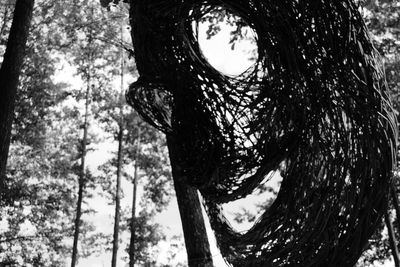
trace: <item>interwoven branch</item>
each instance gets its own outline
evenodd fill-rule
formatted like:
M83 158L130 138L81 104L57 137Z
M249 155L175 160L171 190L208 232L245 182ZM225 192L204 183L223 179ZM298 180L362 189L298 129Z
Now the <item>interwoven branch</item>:
M383 69L378 56L370 41L367 30L353 1L276 0L217 0L205 1L183 0L140 0L136 2L131 16L136 61L141 80L131 85L126 98L148 122L178 140L176 150L188 183L197 187L204 196L208 214L223 256L235 266L354 266L387 205L387 195L395 160L397 125L386 90ZM193 25L209 10L217 6L224 8L243 19L257 34L258 58L252 67L238 77L229 77L215 70L203 56ZM247 233L239 233L233 230L223 215L221 204L243 197L250 193L272 172L280 171L283 181L276 200Z

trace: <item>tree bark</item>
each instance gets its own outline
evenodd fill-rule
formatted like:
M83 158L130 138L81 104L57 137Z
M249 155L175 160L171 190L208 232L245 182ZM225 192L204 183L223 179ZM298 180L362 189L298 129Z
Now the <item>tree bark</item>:
M397 246L397 244L393 227L391 220L390 219L389 212L388 209L385 213L385 221L388 231L389 238L389 242L392 252L393 260L394 258L395 267L400 267L400 263L399 254Z
M138 179L139 179L138 174L138 165L140 146L141 130L139 126L138 127L138 132L136 148L136 156L134 170L134 176L133 191L132 210L130 226L131 232L130 242L129 249L129 267L134 267L135 263L135 224L136 216L135 218L136 210L137 189Z
M198 193L196 189L186 184L184 175L177 159L175 149L175 141L171 136L167 136L168 145L171 165L176 195L184 234L185 244L188 257L188 267L212 267L213 265L208 238L205 225Z
M74 235L72 255L71 263L71 267L75 267L77 258L78 250L77 248L78 244L80 229L82 210L82 206L83 198L86 176L86 158L87 148L86 148L88 136L88 125L90 93L90 77L88 77L87 87L85 99L85 113L83 129L82 148L80 172L79 177L78 184L79 184L77 205L76 216L74 226Z
M25 53L25 48L31 22L34 3L34 0L17 0L16 3L14 12L12 25L10 31L6 49L0 71L0 154L0 194L5 193L5 179L7 162L10 142L11 131L14 115L15 101L19 78Z

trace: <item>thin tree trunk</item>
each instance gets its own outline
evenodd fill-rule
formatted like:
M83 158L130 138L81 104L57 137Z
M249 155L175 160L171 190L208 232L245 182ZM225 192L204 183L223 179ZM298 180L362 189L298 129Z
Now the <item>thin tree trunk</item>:
M391 220L390 219L389 212L388 209L385 213L385 221L388 231L389 238L389 242L392 252L393 260L394 258L395 267L400 267L400 263L399 254L397 246L397 244L393 227Z
M83 130L82 146L81 163L80 173L78 183L79 184L77 205L75 222L74 225L74 235L72 255L71 263L71 267L75 267L77 258L77 253L78 253L77 249L79 237L81 220L82 210L82 206L84 190L86 177L86 162L85 164L87 150L86 145L87 145L88 125L89 108L90 86L90 77L88 77L87 87L85 99L85 112Z
M139 179L138 174L138 167L139 153L141 144L140 142L141 134L141 130L139 126L138 125L138 130L137 137L135 162L134 171L133 195L132 206L132 210L130 226L131 232L130 242L129 249L129 267L134 267L135 263L135 224L136 216L135 218L136 210L137 189L138 179Z
M123 149L123 133L124 129L123 106L122 102L123 96L124 72L124 56L123 51L124 50L120 49L121 61L121 69L120 78L121 76L120 85L120 114L118 125L119 125L118 140L117 170L116 190L115 201L115 211L114 224L113 243L112 258L111 267L117 267L117 259L119 244L119 234L120 212L120 208L121 174L122 165ZM123 39L123 27L121 22L120 32L121 34L121 42Z
M14 116L15 100L21 68L22 66L25 53L25 48L32 16L34 0L17 0L14 11L13 20L8 39L6 49L0 71L0 195L5 192L5 182L6 168L8 156L12 124Z
M122 152L123 146L122 147L123 138L123 126L120 122L119 128L118 139L118 145L117 168L117 179L116 184L115 207L114 230L113 239L112 262L111 266L116 267L117 265L117 256L119 244L119 234L120 212L120 199L121 183L121 179L122 157Z
M175 141L171 136L167 136L168 145L173 177L175 190L182 223L187 254L188 256L188 267L212 267L213 265L208 238L205 225L200 201L197 190L184 182L185 178L176 156L175 147Z

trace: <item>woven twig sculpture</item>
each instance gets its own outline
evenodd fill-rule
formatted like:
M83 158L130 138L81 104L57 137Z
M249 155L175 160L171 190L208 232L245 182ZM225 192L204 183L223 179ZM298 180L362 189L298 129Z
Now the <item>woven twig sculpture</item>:
M178 140L176 150L188 183L197 187L204 197L208 214L222 254L233 266L354 266L387 205L386 196L395 159L397 127L387 94L384 74L375 50L371 44L366 28L353 1L298 0L214 0L206 1L184 0L137 0L133 9L132 19L135 55L140 79L131 86L126 98L148 122ZM241 75L233 78L220 73L209 64L202 53L192 23L216 6L225 8L243 19L257 34L258 57L253 67ZM243 197L252 192L268 174L279 169L283 180L277 198L250 230L240 234L232 229L222 213L221 204Z

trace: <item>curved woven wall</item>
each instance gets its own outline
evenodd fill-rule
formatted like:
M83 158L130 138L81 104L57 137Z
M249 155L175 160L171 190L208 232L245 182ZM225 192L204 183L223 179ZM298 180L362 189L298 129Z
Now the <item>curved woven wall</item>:
M221 251L226 260L235 266L354 266L387 205L387 194L395 159L397 127L387 94L383 71L378 56L369 39L368 32L353 1L275 0L224 0L206 1L184 0L137 0L132 17L135 57L141 78L131 86L126 98L148 122L177 140L176 150L188 183L197 187L205 199L205 205ZM217 5L223 7L242 18L257 34L258 57L253 67L238 77L228 77L214 69L203 56L192 24ZM276 200L247 233L235 233L223 215L221 204L243 197L252 192L270 172L281 171L283 181Z

